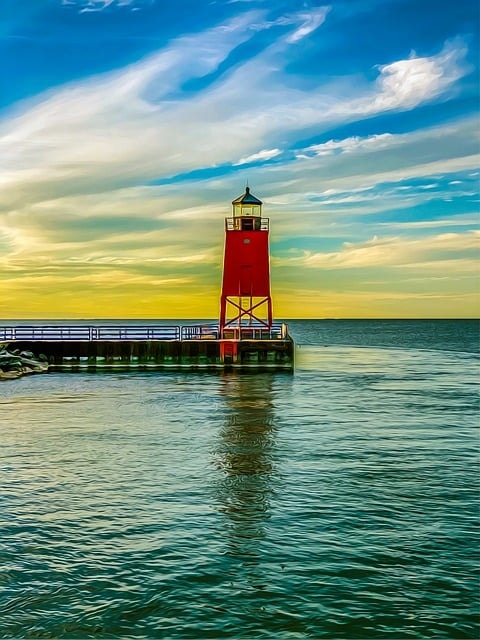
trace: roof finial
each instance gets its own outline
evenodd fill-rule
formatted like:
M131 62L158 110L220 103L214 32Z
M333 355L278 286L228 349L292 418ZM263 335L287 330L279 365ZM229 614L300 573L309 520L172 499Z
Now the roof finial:
M249 194L250 192L249 183L247 178L246 183L246 193Z

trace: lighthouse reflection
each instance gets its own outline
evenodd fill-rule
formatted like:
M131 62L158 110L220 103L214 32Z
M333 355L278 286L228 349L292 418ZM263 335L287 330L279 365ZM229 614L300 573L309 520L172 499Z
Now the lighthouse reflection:
M225 399L227 417L219 435L219 440L215 452L215 464L222 473L217 486L217 498L220 504L220 510L227 516L227 529L229 550L232 554L253 560L257 553L258 542L265 536L265 524L269 517L270 501L273 492L274 476L274 453L275 439L274 414L272 400L272 374L235 375L231 374L222 378L222 393Z

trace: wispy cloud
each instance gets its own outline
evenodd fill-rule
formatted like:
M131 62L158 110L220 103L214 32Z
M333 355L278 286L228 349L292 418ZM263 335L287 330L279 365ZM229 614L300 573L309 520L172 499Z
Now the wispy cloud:
M335 96L335 87L324 87L305 93L285 87L279 88L275 73L270 77L270 52L259 53L254 61L258 69L253 77L250 70L251 61L235 69L192 100L175 97L175 91L190 78L203 76L216 70L234 48L252 37L249 25L257 20L258 12L248 12L224 25L193 36L183 37L156 54L123 70L69 85L41 98L37 104L24 106L20 113L5 118L0 124L0 153L3 160L1 205L11 207L23 199L46 199L54 192L59 196L88 190L95 192L161 177L166 178L197 169L232 164L239 165L271 158L279 152L278 141L296 135L306 127L315 126L320 129L339 121L366 116L384 109L402 108L430 100L449 88L467 71L462 62L465 46L449 43L440 54L425 61L412 58L380 69L381 78L360 97ZM334 151L351 151L360 146L381 146L390 142L386 134L363 140L351 138L339 145L333 142L307 151L319 154ZM416 82L422 85L422 91L415 90ZM422 73L411 71L420 65ZM247 81L248 95L242 90Z
M382 149L390 147L400 138L388 133L384 133L365 137L354 136L339 140L330 140L324 143L312 145L301 151L298 155L304 156L312 153L319 156L324 155L332 155L336 153L350 153L360 151Z
M266 149L259 152L246 157L240 159L238 162L234 163L234 166L239 166L239 165L251 163L261 161L269 160L281 154L281 150L277 149Z
M480 233L472 231L463 234L455 233L444 233L429 237L415 238L393 237L374 237L366 242L358 243L345 242L341 251L326 253L317 253L305 252L303 256L290 259L291 263L300 260L304 266L312 268L339 268L356 269L383 266L409 266L420 263L432 263L452 259L452 254L462 253L461 260L465 261L464 252L472 252L468 264L470 270L477 269L475 257L479 245Z
M118 8L127 7L131 10L138 10L144 7L152 4L155 0L61 0L61 5L71 7L76 7L79 9L79 13L100 12L110 7L113 8Z
M298 14L295 18L295 20L301 19L301 25L291 34L287 38L287 42L292 43L296 43L312 33L320 26L323 24L331 7L329 6L322 7L318 7L307 12Z

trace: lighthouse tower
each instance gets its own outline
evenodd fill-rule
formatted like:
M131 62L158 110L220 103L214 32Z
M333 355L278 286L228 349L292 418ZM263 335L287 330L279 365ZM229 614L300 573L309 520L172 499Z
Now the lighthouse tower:
M221 337L234 334L241 339L243 327L266 327L270 329L272 325L272 305L270 291L269 254L269 219L262 217L262 202L252 194L247 185L245 193L232 201L233 215L225 219L225 244L219 327Z

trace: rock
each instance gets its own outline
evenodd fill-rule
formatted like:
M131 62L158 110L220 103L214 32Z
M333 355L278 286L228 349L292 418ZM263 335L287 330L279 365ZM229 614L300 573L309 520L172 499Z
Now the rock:
M23 351L21 352L17 349L10 351L8 343L2 343L0 346L0 380L4 380L18 378L24 374L41 373L48 371L48 366L47 359L44 355L38 356L29 351Z
M0 380L14 379L22 376L22 372L20 371L13 371L15 370L8 371L4 371L0 368Z

